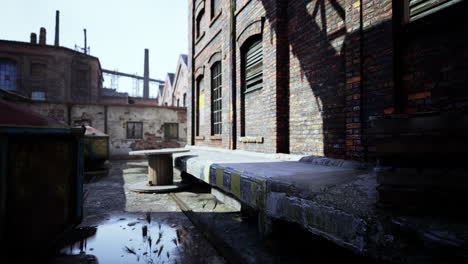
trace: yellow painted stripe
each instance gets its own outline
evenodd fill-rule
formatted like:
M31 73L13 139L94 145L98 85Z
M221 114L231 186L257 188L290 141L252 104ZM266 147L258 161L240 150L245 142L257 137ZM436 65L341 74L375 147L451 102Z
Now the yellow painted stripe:
M251 182L251 199L252 197L251 203L255 206L257 206L257 184L253 182Z
M223 186L223 178L224 170L219 168L216 168L216 185L220 188L224 187Z
M235 195L236 197L240 198L240 174L235 173L231 173L231 193Z

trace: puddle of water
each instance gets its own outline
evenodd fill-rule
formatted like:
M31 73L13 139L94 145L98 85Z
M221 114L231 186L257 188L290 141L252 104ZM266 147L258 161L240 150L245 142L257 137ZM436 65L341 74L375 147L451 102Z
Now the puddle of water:
M163 223L154 221L148 216L139 218L115 218L98 225L95 235L84 240L75 243L62 249L60 253L68 255L76 255L83 254L96 256L99 264L136 263L177 263L183 252L183 237L180 235L186 233L185 229L181 227L173 226Z

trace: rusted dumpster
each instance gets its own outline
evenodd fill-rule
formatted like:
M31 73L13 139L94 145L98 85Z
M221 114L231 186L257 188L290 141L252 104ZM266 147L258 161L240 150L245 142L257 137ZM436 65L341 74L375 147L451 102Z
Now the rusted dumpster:
M109 136L106 134L90 126L84 126L85 131L84 142L84 153L85 161L84 165L85 169L85 177L87 181L94 176L105 176L108 172L108 168L106 162L109 157Z
M83 147L82 138L85 130L81 128L72 128L30 111L0 100L0 209L1 213L0 234L3 244L8 246L2 248L8 259L5 263L13 263L26 255L31 255L36 258L50 247L55 239L67 229L79 223L82 219L83 197Z

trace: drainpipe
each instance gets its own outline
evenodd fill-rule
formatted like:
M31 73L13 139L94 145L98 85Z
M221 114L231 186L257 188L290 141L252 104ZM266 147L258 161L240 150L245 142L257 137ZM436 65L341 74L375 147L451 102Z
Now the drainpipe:
M236 5L236 0L230 0L230 46L231 62L230 69L231 67L230 89L231 93L230 95L231 99L230 106L230 116L231 136L230 149L237 149L237 118L236 111L237 113L236 100L236 40L236 21L235 17Z
M361 78L360 85L360 99L359 97L360 103L359 115L361 127L360 125L360 127L361 133L360 131L361 137L361 144L364 149L363 150L363 160L367 162L367 143L363 141L364 131L364 113L363 109L364 105L364 64L364 37L363 14L363 0L360 0L360 55L360 74Z
M107 134L108 134L108 107L106 104L104 107L104 133Z
M195 97L196 95L195 90L194 69L195 65L194 61L195 49L195 43L194 34L195 30L194 19L195 5L195 1L193 1L192 4L192 10L190 20L191 18L191 48L190 46L191 52L190 61L191 72L190 76L191 80L191 106L190 105L191 111L191 137L188 143L191 145L195 145L195 101L196 103Z
M73 125L71 123L71 118L72 104L67 104L67 118L68 124L69 126Z

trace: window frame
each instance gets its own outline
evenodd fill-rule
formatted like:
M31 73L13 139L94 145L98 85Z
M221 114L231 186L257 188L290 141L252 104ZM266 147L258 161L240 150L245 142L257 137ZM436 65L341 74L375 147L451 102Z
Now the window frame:
M211 1L210 6L211 11L210 12L210 18L212 19L218 14L220 9L221 9L221 0L209 0Z
M197 15L196 17L195 24L196 22L195 31L195 39L198 39L202 37L203 35L202 29L201 26L203 18L205 12L203 8Z
M179 136L179 124L177 123L164 123L164 139L167 141L174 140L178 140ZM174 131L176 132L175 136L169 135L171 134L167 132L170 131L170 126L175 126L175 127Z
M433 4L434 5L429 5L424 7L425 2L429 2L431 0L404 0L402 5L403 9L403 24L409 24L413 22L431 15L440 11L446 8L461 2L464 0L439 0L441 1ZM424 6L414 14L411 13L411 2L415 2L413 6Z
M242 59L242 84L243 92L247 93L264 88L263 87L263 46L262 37L253 39L247 43L241 53ZM248 70L254 68L255 66L261 69L250 76L249 75ZM249 60L249 55L252 55L251 60L259 60L255 63ZM261 66L257 66L258 63ZM253 56L253 54L257 56Z
M18 91L18 81L19 77L18 64L15 60L7 59L9 58L0 58L0 89L2 89L10 91ZM11 73L9 75L6 73ZM6 77L7 77L8 76L8 77L8 81Z
M136 140L141 139L143 139L143 122L137 121L127 121L126 124L126 139ZM138 135L136 135L135 126L135 125L139 125L140 126L140 130ZM132 125L133 127L133 131L134 132L130 133L134 135L131 135L129 134L129 125Z
M212 64L211 69L211 128L211 135L213 136L222 134L222 66L221 61L217 61Z

